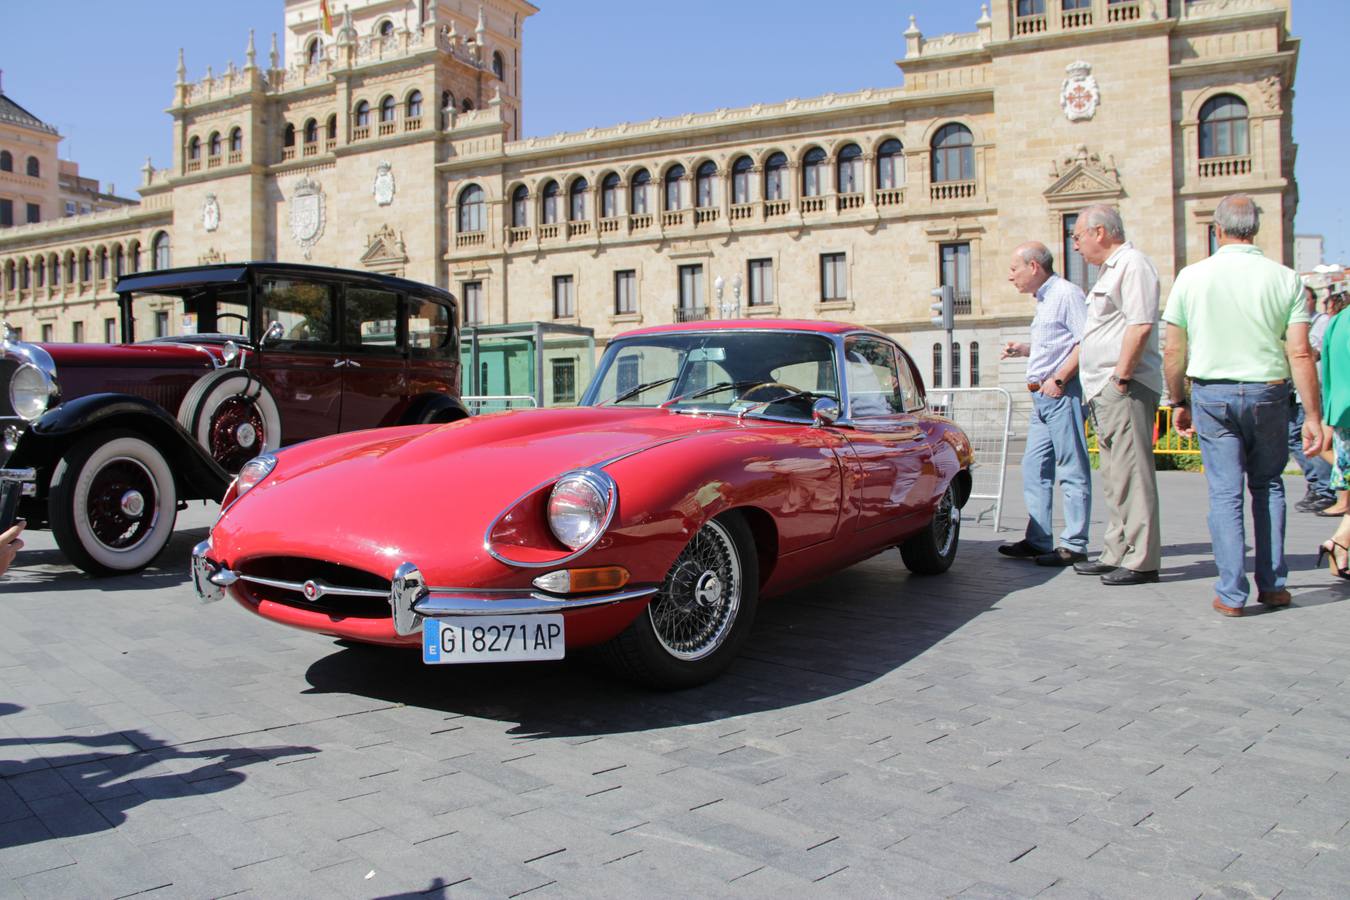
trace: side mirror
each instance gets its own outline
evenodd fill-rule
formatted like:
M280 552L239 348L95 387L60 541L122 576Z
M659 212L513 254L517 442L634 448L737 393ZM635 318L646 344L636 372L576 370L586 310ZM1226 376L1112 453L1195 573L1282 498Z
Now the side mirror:
M841 411L838 401L829 397L823 397L816 400L812 407L812 418L814 427L822 427L832 425L840 418Z
M260 346L264 346L281 340L284 336L285 330L280 322L274 320L269 325L261 339Z

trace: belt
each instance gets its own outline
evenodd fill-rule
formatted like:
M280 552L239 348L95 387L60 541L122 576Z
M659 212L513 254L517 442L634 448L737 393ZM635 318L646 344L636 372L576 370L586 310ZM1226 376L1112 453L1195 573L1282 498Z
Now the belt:
M1226 379L1209 379L1191 378L1192 383L1203 386L1216 385L1266 385L1271 386L1287 384L1287 379L1279 379L1262 382L1243 381Z
M1037 382L1029 382L1027 385L1028 391L1034 393L1039 392L1041 387L1041 383Z

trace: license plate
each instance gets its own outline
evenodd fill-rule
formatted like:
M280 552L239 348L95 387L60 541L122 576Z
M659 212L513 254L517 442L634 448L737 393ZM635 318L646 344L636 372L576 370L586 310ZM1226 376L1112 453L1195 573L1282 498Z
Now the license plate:
M423 661L427 664L556 660L564 658L564 630L562 614L530 614L532 615L454 617L424 620L423 635Z

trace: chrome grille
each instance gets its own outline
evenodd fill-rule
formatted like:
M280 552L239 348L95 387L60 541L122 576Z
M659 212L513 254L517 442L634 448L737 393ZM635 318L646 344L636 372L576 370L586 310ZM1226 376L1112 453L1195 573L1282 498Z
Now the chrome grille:
M261 557L249 561L239 568L240 583L255 601L265 600L334 616L357 618L389 618L391 614L389 600L391 580L358 569L316 559L293 557Z

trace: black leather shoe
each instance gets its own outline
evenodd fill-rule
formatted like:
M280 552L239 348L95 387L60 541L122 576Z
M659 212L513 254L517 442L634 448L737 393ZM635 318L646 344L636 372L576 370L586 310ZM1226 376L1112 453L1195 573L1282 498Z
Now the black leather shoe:
M1030 545L1025 539L1013 543L1005 544L998 546L998 552L1007 557L1019 559L1031 559L1045 554L1047 552Z
M1085 561L1073 563L1074 570L1077 574L1084 575L1099 576L1116 571L1118 567L1106 564L1099 561Z
M1304 498L1295 505L1296 509L1301 512L1310 512L1315 513L1335 505L1336 501L1335 497L1321 497L1312 495Z
M1056 567L1066 567L1081 562L1085 562L1087 558L1085 553L1072 551L1064 547L1058 547L1048 553L1035 557L1036 564L1041 566Z
M1122 567L1101 576L1102 583L1108 585L1132 585L1150 583L1156 583L1160 580L1158 570L1144 571L1133 570Z

